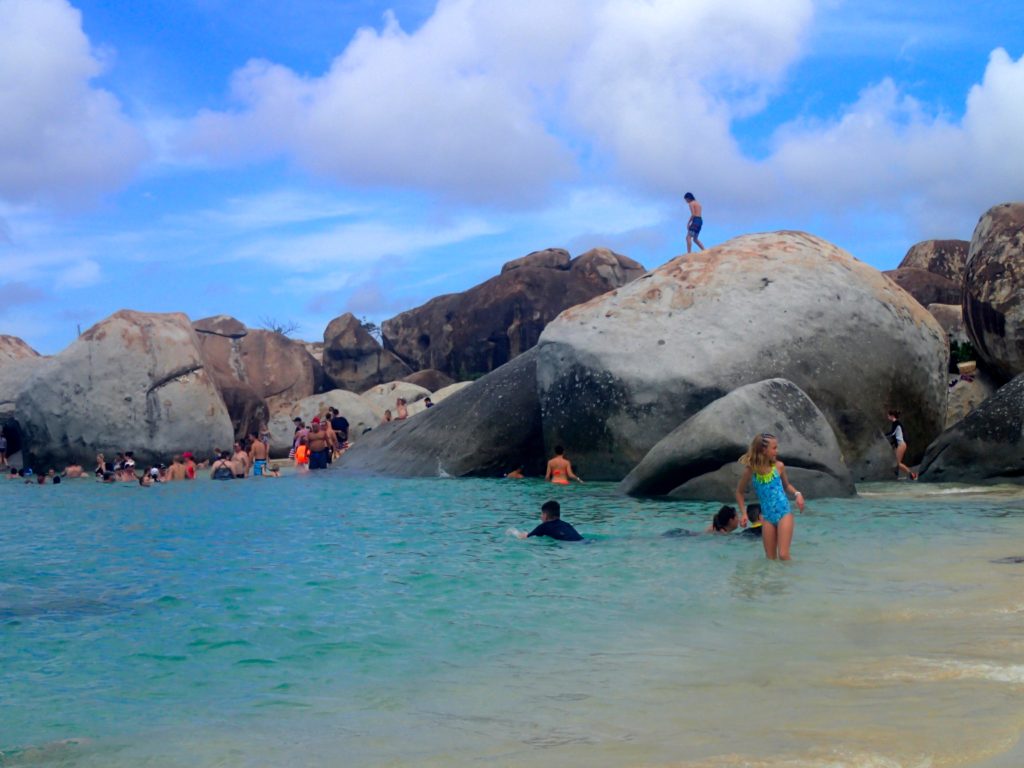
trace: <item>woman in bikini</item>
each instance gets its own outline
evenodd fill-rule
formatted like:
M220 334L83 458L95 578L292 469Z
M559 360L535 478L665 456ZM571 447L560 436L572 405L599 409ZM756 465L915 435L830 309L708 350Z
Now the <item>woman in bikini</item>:
M571 464L564 456L564 448L560 445L555 446L555 456L548 461L545 479L553 483L563 485L568 485L571 478L581 483L584 482L573 472Z

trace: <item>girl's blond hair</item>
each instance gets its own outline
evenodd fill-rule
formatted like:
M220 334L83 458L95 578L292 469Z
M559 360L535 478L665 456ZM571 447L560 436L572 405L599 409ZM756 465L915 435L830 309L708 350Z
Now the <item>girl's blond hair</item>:
M751 468L754 473L761 474L766 474L771 471L774 462L769 458L767 450L771 440L777 439L775 435L766 432L755 436L751 442L748 451L739 459L740 463Z

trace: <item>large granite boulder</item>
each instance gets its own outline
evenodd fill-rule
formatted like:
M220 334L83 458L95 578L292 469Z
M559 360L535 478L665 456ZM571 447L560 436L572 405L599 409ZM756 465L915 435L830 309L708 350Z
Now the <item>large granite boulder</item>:
M1024 371L1024 203L1008 203L993 207L982 216L973 234L964 279L962 305L967 332L982 361L999 379L1008 380Z
M204 453L216 446L230 446L233 436L232 425L222 397L205 367L199 344L187 317L181 313L153 314L122 310L90 328L60 354L32 362L13 397L12 409L24 442L25 464L39 468L58 467L71 460L88 465L98 451L110 454L120 450L133 450L140 464L167 460L171 454L188 449Z
M384 410L391 410L394 416L397 398L405 398L407 407L426 397L431 396L431 392L423 387L403 381L394 381L372 387L360 395L364 400L378 415L383 416Z
M999 482L1024 483L1024 373L1002 387L964 418L942 433L928 448L920 467L920 478L925 481L986 483Z
M798 231L743 236L706 251L676 258L635 282L562 313L542 334L538 352L538 381L546 444L562 443L585 469L587 479L621 480L663 436L697 412L739 386L775 377L787 378L807 393L832 426L855 480L891 477L891 461L879 461L878 438L887 407L901 408L905 426L921 438L917 452L942 428L946 402L947 341L941 327L919 303L874 269L826 241Z
M919 269L941 276L959 285L962 281L970 244L967 240L928 240L917 243L909 249L899 267Z
M923 306L936 303L941 304L957 303L961 295L961 284L941 275L917 268L902 267L895 270L885 272L885 274L911 295Z
M8 335L0 334L0 365L13 360L29 358L39 357L39 353L19 337Z
M295 402L322 389L323 374L320 364L311 357L303 342L293 340L277 332L247 328L234 318L222 315L195 321L193 325L200 343L204 361L220 387L227 392L238 392L238 398L227 396L242 409L231 412L238 432L248 431L254 426L244 415L258 409L257 399L269 406Z
M295 426L293 418L299 417L308 425L314 417L324 417L329 407L336 407L349 423L349 442L356 443L367 430L375 428L380 422L379 414L360 396L346 390L336 389L327 392L310 396L290 405L284 405L274 412L269 422L270 440L270 453L273 458L282 458L287 456L292 446Z
M949 340L960 344L969 342L963 318L962 305L958 304L930 304L926 306L928 310L946 333Z
M530 351L443 400L434 407L404 421L384 424L367 434L340 459L339 466L344 473L415 477L434 476L477 476L498 477L518 466L524 466L530 474L542 474L546 459L541 434L540 410L536 392L536 351Z
M330 322L324 332L323 354L322 361L325 375L335 388L341 388L356 392L361 392L371 387L405 377L413 370L392 352L384 349L352 313L346 313Z
M403 378L403 381L417 385L435 393L455 383L453 379L442 372L434 369L426 369L412 374Z
M507 263L499 275L463 293L440 296L418 308L403 313L383 323L384 344L416 370L434 368L457 380L471 379L494 369L534 346L545 326L563 310L625 284L644 273L643 265L606 249L596 249L570 260L567 252L551 248Z
M855 488L832 428L822 413L799 387L784 379L771 379L741 387L708 405L660 440L620 484L620 490L632 496L664 496L695 500L728 501L732 499L744 468L738 462L755 435L767 432L778 436L781 460L785 463L790 481L808 498L854 495Z
M996 392L998 385L984 369L979 368L969 375L951 374L948 396L946 417L944 427L949 428L966 417Z

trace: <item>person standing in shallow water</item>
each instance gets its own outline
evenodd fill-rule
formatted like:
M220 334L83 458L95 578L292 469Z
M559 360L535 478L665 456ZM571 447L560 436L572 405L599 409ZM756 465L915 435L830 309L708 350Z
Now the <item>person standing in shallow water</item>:
M888 410L888 418L891 423L891 430L886 436L893 448L895 453L896 463L895 477L899 480L901 471L905 471L911 480L917 480L917 474L910 469L903 461L907 448L905 437L902 425L900 421L900 412L897 410Z
M699 239L699 235L703 224L702 213L702 205L697 201L692 193L688 192L683 196L689 206L690 216L687 225L687 232L686 239L687 253L692 252L692 244L694 241L701 250L705 249L703 245Z
M754 437L748 450L739 461L746 467L736 489L736 498L741 516L740 524L745 527L748 522L745 501L746 490L752 481L761 506L762 526L762 539L767 559L789 560L794 527L794 520L787 493L794 495L799 510L804 511L804 496L792 486L788 479L783 462L778 460L778 439L770 433L763 433Z
M553 483L563 485L568 485L571 478L581 483L584 482L573 471L571 463L564 456L564 448L560 445L555 445L555 456L548 461L545 479Z

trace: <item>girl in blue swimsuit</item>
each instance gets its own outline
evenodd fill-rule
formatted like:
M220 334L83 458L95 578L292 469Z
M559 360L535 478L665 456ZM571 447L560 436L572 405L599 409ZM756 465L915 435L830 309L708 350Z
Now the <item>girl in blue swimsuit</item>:
M754 438L747 452L739 461L746 466L736 491L736 497L741 516L741 525L745 527L748 520L746 511L745 498L748 487L752 481L761 506L763 535L762 539L767 559L790 560L790 549L794 527L794 521L787 492L793 495L800 512L804 509L804 496L789 483L783 462L777 460L778 439L770 433L762 433Z

